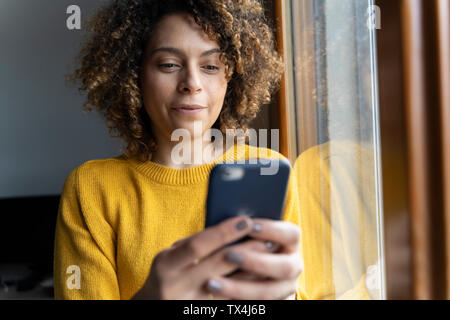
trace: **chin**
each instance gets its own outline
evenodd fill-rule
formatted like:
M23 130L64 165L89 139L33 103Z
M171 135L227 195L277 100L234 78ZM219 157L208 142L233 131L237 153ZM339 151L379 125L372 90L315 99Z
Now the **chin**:
M204 132L211 128L211 125L207 124L208 122L199 119L197 120L188 121L184 121L181 123L177 123L175 128L183 130L178 133L174 131L176 131L176 129L173 131L176 135L177 137L186 135L188 133L183 133L184 130L187 130L189 132L189 136L192 140L195 137L199 137L203 136Z

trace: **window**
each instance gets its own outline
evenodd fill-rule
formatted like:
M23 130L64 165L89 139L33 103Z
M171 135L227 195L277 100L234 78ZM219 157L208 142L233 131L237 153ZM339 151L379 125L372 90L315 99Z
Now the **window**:
M282 2L284 56L287 68L285 83L286 103L290 157L294 160L298 178L300 202L302 214L305 268L304 277L307 291L314 299L384 299L385 295L380 154L378 110L377 71L375 36L378 11L371 0L297 0Z

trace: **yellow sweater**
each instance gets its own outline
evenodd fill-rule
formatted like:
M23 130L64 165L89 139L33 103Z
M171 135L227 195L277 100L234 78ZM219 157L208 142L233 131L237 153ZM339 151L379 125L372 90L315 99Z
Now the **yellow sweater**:
M170 246L177 240L200 231L204 228L205 212L209 173L218 160L226 161L252 158L256 154L260 158L284 158L280 153L266 149L239 145L235 148L231 148L213 162L192 168L182 169L174 169L149 161L142 163L135 159L128 159L123 156L109 159L88 161L72 171L66 180L62 192L57 221L54 258L55 299L130 299L143 285L147 278L155 255L162 250ZM297 186L294 175L290 176L283 219L299 225L299 211ZM306 298L305 294L299 289L297 297Z

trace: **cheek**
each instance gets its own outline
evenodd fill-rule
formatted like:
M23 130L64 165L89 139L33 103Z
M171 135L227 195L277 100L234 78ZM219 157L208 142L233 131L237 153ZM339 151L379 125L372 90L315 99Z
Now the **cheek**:
M146 109L158 107L162 105L167 99L170 94L171 90L171 82L163 77L159 77L153 73L149 73L143 78L142 89L142 95Z
M223 104L227 89L227 82L225 81L219 81L210 85L209 95L212 102L213 102L214 106L221 109L221 108Z
M162 84L155 76L151 74L147 74L143 79L142 84L142 94L143 104L148 116L153 123L161 123L164 117L164 112L163 108L167 93L166 94L167 87Z

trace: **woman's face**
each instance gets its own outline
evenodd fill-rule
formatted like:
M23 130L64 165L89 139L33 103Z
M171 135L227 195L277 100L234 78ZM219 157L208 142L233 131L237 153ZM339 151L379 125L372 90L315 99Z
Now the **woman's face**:
M211 127L217 119L222 108L227 88L227 83L225 75L225 66L219 59L220 53L218 44L208 38L199 25L195 23L193 18L186 14L172 14L161 20L147 45L142 76L142 91L145 108L150 118L153 132L158 143L161 139L170 141L171 134L175 129L182 128L187 129L194 138L194 121L200 121L202 126L201 134Z

